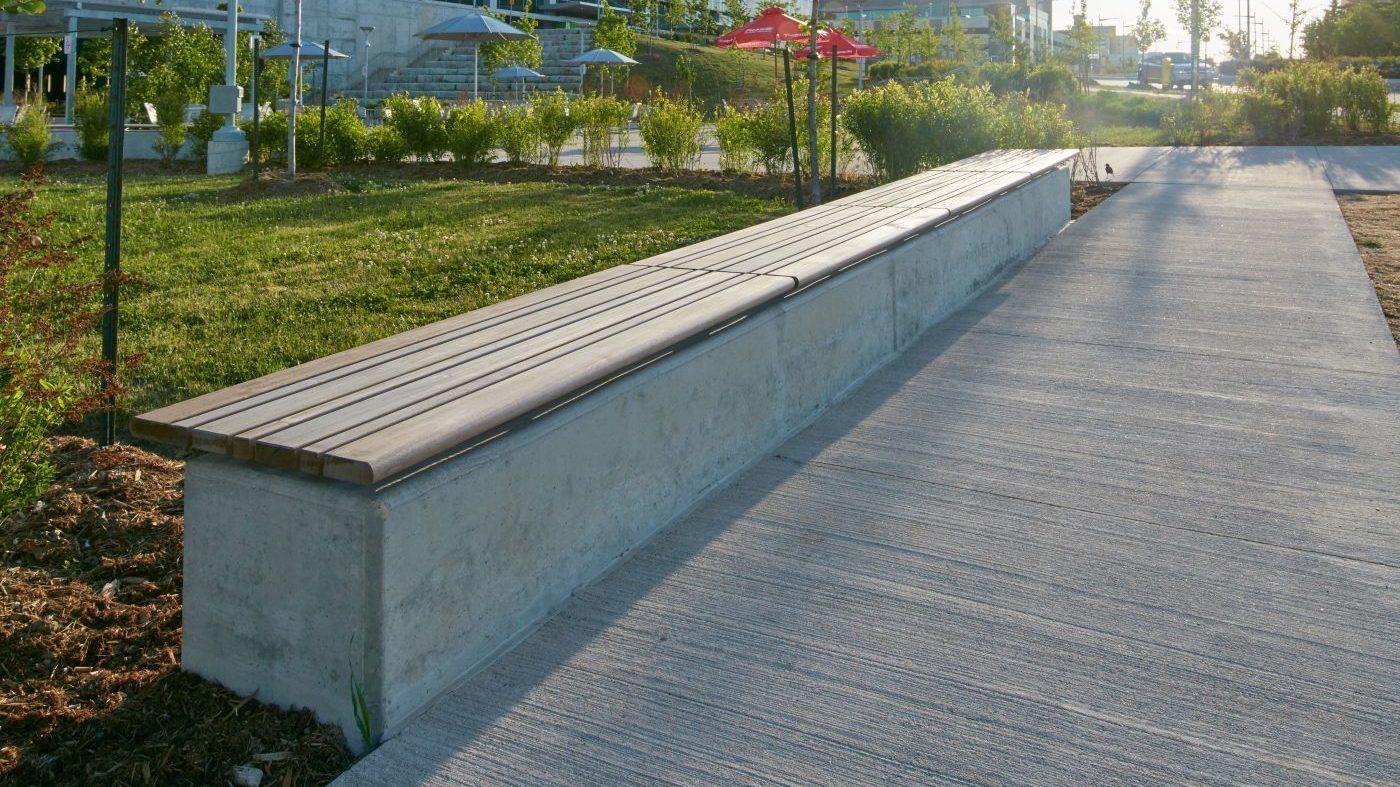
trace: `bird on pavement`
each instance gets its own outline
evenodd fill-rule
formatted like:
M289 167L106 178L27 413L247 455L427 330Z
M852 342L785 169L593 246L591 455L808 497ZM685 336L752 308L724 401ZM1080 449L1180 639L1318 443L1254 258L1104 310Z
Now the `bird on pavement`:
M1104 168L1106 174L1111 177L1114 175L1114 171L1110 164L1105 163Z

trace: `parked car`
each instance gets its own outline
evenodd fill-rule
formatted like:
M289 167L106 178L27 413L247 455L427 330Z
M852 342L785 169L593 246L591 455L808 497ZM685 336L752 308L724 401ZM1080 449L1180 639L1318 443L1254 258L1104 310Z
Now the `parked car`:
M1140 84L1162 83L1162 58L1169 58L1172 64L1171 82L1165 87L1188 87L1191 83L1191 57L1189 52L1154 52L1146 54L1139 68L1137 80ZM1206 84L1216 81L1219 75L1213 63L1205 59L1198 61L1197 84Z

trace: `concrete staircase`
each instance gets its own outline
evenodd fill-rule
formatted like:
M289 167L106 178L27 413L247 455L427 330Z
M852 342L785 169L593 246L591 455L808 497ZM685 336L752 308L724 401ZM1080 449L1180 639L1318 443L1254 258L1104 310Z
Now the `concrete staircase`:
M370 100L381 100L391 95L406 92L413 96L432 96L442 100L471 99L473 87L473 56L476 43L462 43L428 56L418 63L393 71L370 88ZM551 91L558 87L571 94L581 93L585 70L582 66L566 65L567 61L589 48L592 40L592 28L557 29L537 29L543 52L543 65L535 70L545 75L543 79L525 80L525 90ZM491 79L489 66L481 60L480 98L490 101L515 99L520 89L520 80L512 80L508 83Z

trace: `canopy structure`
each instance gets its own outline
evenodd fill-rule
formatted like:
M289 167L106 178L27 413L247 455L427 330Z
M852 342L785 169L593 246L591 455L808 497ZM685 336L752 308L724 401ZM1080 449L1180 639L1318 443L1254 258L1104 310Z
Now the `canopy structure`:
M520 79L520 90L522 99L524 97L525 79L534 79L543 78L544 74L538 72L526 67L520 66L511 66L497 70L490 75L494 79L507 80Z
M567 62L571 64L580 65L636 65L639 61L614 50L605 48L596 48L585 52ZM600 95L603 87L603 75L600 71Z
M817 57L829 57L833 55L833 49L837 59L853 59L878 57L880 53L878 49L870 45L848 37L837 29L820 30L817 48ZM804 47L795 54L800 59L805 59L811 57L811 47Z
M486 42L529 39L532 35L500 20L480 12L475 12L449 19L417 33L417 37L427 40L438 40L481 43ZM473 49L473 98L479 98L479 46Z
M782 8L772 7L765 10L753 20L717 38L716 45L723 48L762 49L775 47L778 43L788 41L801 41L809 36L802 31L803 22L789 15Z
M285 42L263 50L260 54L261 59L282 59L289 60L293 59L294 47L290 42ZM326 57L327 48L322 44L307 40L303 40L300 45L302 62ZM350 59L349 55L330 47L328 56L332 59Z

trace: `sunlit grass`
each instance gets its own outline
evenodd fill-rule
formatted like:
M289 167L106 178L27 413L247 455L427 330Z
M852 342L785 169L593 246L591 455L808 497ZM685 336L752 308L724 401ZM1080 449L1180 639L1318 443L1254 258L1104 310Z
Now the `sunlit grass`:
M123 266L146 283L122 294L122 351L144 353L145 362L123 375L132 388L131 411L139 411L200 394L520 294L756 223L790 210L780 203L719 192L677 188L586 186L545 183L491 184L462 180L395 182L345 178L346 191L333 194L237 200L233 195L237 178L163 177L127 180ZM41 191L40 206L59 212L58 234L94 236L82 250L82 275L96 276L101 268L105 181L98 178L51 178Z

